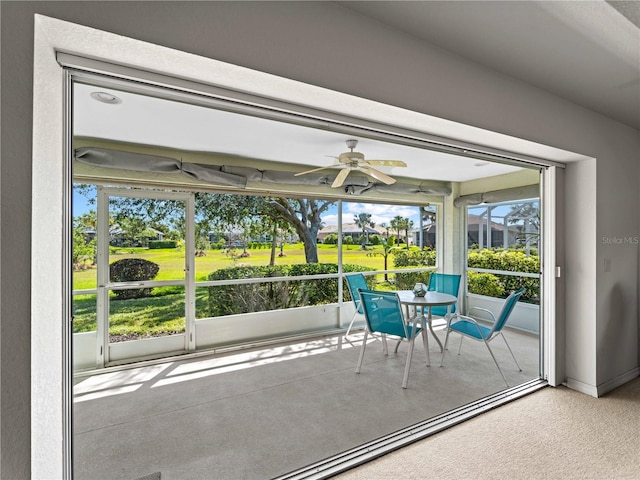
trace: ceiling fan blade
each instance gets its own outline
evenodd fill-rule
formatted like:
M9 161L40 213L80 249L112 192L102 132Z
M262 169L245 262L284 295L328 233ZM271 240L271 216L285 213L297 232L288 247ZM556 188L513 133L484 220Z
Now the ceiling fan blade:
M361 166L357 169L386 184L392 184L397 181L393 178L373 168L368 167L364 166Z
M371 165L381 166L398 167L405 167L407 166L405 162L397 160L368 160L368 159L364 161Z
M305 171L296 173L295 172L294 176L298 176L315 172L327 169L333 168L334 167L332 164L331 166L321 167Z
M344 168L339 172L331 186L333 188L337 188L341 186L343 184L351 169L347 168Z

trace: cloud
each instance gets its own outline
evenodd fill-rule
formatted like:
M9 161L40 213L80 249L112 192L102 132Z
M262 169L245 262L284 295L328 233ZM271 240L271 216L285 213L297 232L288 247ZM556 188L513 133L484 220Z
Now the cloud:
M323 215L322 217L322 221L325 226L329 226L338 225L338 215L336 214L329 214L327 215Z
M343 221L346 223L352 223L353 217L361 213L368 213L372 215L372 219L378 226L382 223L389 223L391 219L398 215L404 217L417 221L419 216L418 207L412 206L379 204L357 203L345 202L343 205Z

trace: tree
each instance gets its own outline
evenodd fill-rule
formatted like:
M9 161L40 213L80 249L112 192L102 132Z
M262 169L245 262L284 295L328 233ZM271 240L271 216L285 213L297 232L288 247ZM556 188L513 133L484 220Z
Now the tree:
M385 222L384 222L380 224L380 227L384 229L386 233L386 237L388 240L389 236L389 232L390 226Z
M212 229L227 230L240 228L242 237L246 237L259 229L264 229L264 224L272 220L279 223L286 222L294 229L303 243L307 263L318 263L317 235L322 225L321 216L336 202L311 199L292 199L281 197L272 197L196 192L195 203L198 221L208 221ZM180 201L129 197L113 197L110 203L111 210L117 214L117 220L137 218L149 223L156 222L168 224L180 224L179 218L184 216L184 203ZM96 186L90 185L74 185L74 189L88 196Z
M196 193L196 206L201 215L206 215L218 225L230 227L243 223L246 228L269 221L276 222L280 225L287 224L297 233L304 246L306 263L318 263L317 236L322 224L321 215L336 202L310 199L291 199L280 197L267 197L240 195L201 193Z
M414 222L408 218L404 218L402 224L402 228L405 232L406 245L407 251L409 248L409 230L413 229Z
M397 214L390 222L390 227L391 229L396 231L397 235L397 237L400 241L401 237L401 232L403 228L404 220L405 220L402 216L398 215Z
M375 223L371 219L371 214L367 213L360 213L354 217L354 221L358 227L362 229L361 242L361 246L364 251L366 249L367 237L368 237L367 232L367 227L371 227L371 228L375 227Z
M304 244L306 263L318 263L317 239L318 233L322 225L321 215L331 206L336 202L330 201L324 201L309 199L289 199L278 197L272 198L270 204L278 213L282 219L287 220L297 233Z
M385 272L384 276L385 281L388 281L388 275L386 271L388 268L388 257L393 251L397 249L395 242L395 238L396 237L392 236L388 239L382 239L382 252L374 252L373 255L379 255L383 256L384 262L384 268Z
M540 212L537 202L527 202L525 203L513 204L507 216L509 224L519 224L524 221L524 226L520 226L521 230L517 237L519 241L523 242L528 251L530 245L537 245L540 237Z
M72 257L72 261L74 269L83 269L87 267L84 265L85 259L91 259L92 263L95 263L95 246L96 244L95 239L88 241L83 224L77 223L74 218L74 224L72 232L73 238Z
M391 228L396 231L399 239L401 239L401 232L405 231L405 239L407 250L409 247L409 232L413 227L414 222L408 218L397 215L390 222Z

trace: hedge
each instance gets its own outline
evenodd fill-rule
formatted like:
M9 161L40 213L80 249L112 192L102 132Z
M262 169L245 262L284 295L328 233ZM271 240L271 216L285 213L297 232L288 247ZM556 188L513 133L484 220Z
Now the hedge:
M468 272L468 291L471 293L499 298L505 298L513 291L525 286L525 291L521 297L522 302L539 304L539 278L484 273ZM528 256L521 250L492 250L484 249L477 251L468 251L468 268L476 268L531 273L540 273L539 257L532 255ZM431 249L421 250L397 251L394 256L394 267L430 267L435 266L436 251ZM428 284L430 272L409 272L405 273L397 273L395 277L397 289L411 289L418 282Z
M151 249L161 249L176 248L177 244L178 243L174 240L150 240L148 243L148 248Z
M432 249L424 250L398 250L394 252L394 265L396 268L401 267L430 267L435 266L436 252ZM397 290L403 290L412 289L416 283L423 283L428 285L431 272L409 272L405 273L395 273L395 282Z
M498 298L504 297L504 287L496 275L488 273L473 272L469 270L467 279L468 281L468 292L471 293Z
M531 273L540 273L539 256L527 256L523 251L515 250L492 250L484 249L477 251L470 251L468 255L468 267L496 270ZM503 291L499 298L505 298L513 291L525 286L525 291L519 301L538 304L540 283L538 278L496 274L484 274L493 276L502 287ZM486 295L483 289L490 288L483 276L481 280L473 280L470 271L468 292Z
M228 315L323 304L336 303L338 299L338 278L304 280L295 280L296 276L338 273L338 265L331 263L313 263L309 264L271 266L238 266L216 270L208 275L208 281L257 278L293 277L289 280L278 282L222 285L209 287L209 316L214 317ZM343 272L367 271L367 269L358 265L344 264Z

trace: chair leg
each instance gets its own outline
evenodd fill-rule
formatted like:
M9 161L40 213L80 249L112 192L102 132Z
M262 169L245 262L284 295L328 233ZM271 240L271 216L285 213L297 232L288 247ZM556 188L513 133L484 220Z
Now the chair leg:
M463 335L460 335L460 340L458 352L458 355L460 355L461 351L462 342L464 337Z
M388 348L386 334L381 334L381 340L383 344L383 351L385 355L388 355Z
M445 338L445 342L443 348L441 359L441 363L440 366L442 367L443 365L445 353L447 349L450 332L450 331L448 328L446 334Z
M364 354L367 342L368 332L369 331L365 330L364 339L361 348L357 365L356 372L354 373L360 373L363 360L364 356Z
M500 332L500 334L502 337L513 359L517 366L519 371L523 371L522 370L517 361L506 339L506 338L502 332Z
M398 340L395 347L394 352L396 354L397 354L399 347L402 341L400 340Z
M349 334L352 328L355 321L356 316L358 315L358 312L357 309L353 316L347 330L345 334L345 336L346 338Z
M484 342L488 349L500 373L508 388L510 386L504 375L502 370L499 365L495 356L487 341L485 340Z
M415 336L409 340L409 346L407 355L407 359L403 379L402 388L407 388L409 371L411 362L414 345Z
M429 348L428 331L427 333L425 329L421 329L421 333L423 337L423 342L425 350L426 364L428 366L430 366L430 353Z

